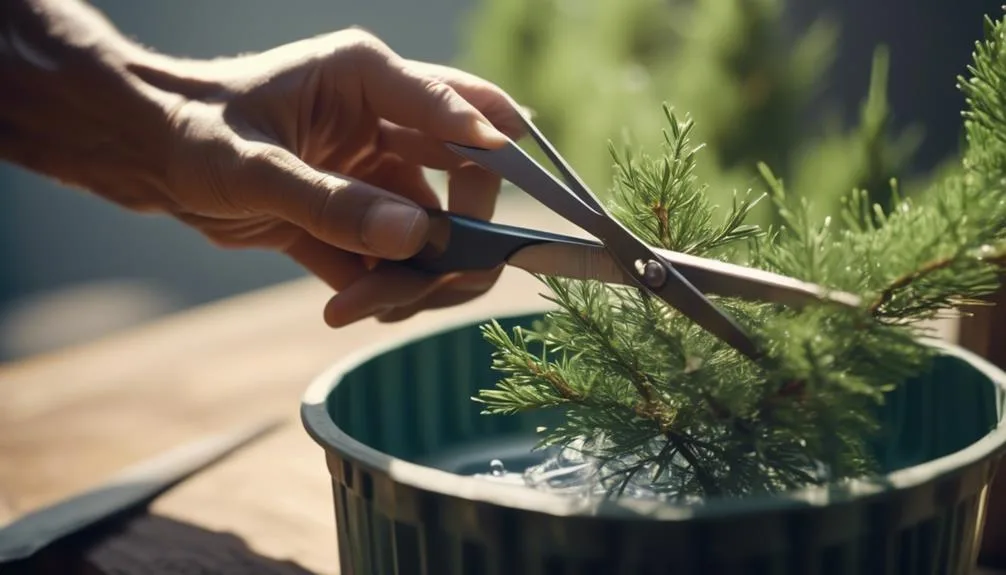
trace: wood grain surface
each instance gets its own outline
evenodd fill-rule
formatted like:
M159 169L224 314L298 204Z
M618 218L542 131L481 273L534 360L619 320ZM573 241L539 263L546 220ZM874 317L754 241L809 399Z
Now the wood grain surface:
M329 365L357 349L398 333L422 331L446 318L479 315L523 302L538 305L541 284L521 270L507 270L491 293L464 306L422 314L399 324L384 325L370 321L340 330L328 329L320 315L331 291L313 279L300 280L189 311L104 340L0 367L0 522L95 485L126 466L201 436L277 416L287 421L282 428L177 487L154 502L149 513L95 539L53 550L32 572L122 574L334 574L338 573L332 500L322 452L305 433L299 419L299 398L312 379ZM539 205L518 201L502 201L499 220L508 223L570 232Z

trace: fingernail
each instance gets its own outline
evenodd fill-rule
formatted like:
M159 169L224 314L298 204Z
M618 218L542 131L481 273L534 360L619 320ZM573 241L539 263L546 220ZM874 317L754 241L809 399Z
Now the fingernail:
M477 120L475 128L479 139L489 144L502 145L506 143L508 139L504 134L488 122L481 120Z
M403 203L385 200L376 202L366 213L362 227L362 242L376 254L386 258L407 258L415 252L426 233L425 214L422 210Z

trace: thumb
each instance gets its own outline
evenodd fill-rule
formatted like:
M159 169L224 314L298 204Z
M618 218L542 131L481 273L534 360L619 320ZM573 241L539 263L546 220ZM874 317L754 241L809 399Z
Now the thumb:
M294 224L325 243L350 252L395 260L411 257L425 245L429 224L427 212L416 204L398 195L350 178L315 170L284 149L273 146L265 146L247 155L238 172L236 189L241 191L243 203L249 208L268 213Z

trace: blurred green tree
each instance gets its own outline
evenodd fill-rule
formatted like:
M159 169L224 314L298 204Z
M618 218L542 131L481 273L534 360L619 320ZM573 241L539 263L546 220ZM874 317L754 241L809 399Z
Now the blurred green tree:
M662 122L661 102L697 120L693 137L704 146L699 177L710 184L707 193L713 202L727 205L736 190L766 191L756 169L762 161L793 188L812 196L816 219L840 211L839 201L853 188L866 189L880 205L889 205L891 178L900 178L923 135L916 126L896 135L890 128L892 113L887 100L888 53L882 46L876 49L869 92L864 98L858 125L845 127L836 115L806 120L811 103L826 92L828 73L839 35L838 27L824 16L795 36L785 28L785 0L481 0L466 22L462 66L498 83L534 113L535 121L594 189L603 192L611 188L614 166L608 151L609 142L651 146ZM761 224L778 224L773 211L761 208L751 216Z

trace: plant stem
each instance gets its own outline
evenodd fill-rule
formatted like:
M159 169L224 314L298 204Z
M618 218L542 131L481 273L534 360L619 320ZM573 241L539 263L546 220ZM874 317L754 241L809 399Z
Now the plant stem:
M949 266L955 261L953 257L939 260L935 260L926 264L915 270L898 278L884 289L873 303L869 307L869 311L871 315L877 315L884 304L888 303L896 291L908 286L925 275L945 268Z
M718 487L715 480L705 468L701 465L697 456L685 442L682 436L667 429L664 434L668 441L682 456L692 468L696 478L703 490L707 495L714 496L718 495L722 492Z
M671 422L666 416L667 407L654 398L654 388L643 377L643 382L630 379L642 397L642 404L636 404L632 410L638 417L655 423L670 446L677 450L692 468L696 478L706 495L714 496L721 493L714 478L704 467L690 445L695 442L690 438L671 429ZM576 391L555 371L542 369L540 365L528 361L527 367L530 372L549 384L560 396L572 402L583 404L597 402L585 401L589 399ZM618 405L620 409L626 406ZM605 406L610 408L615 406Z

